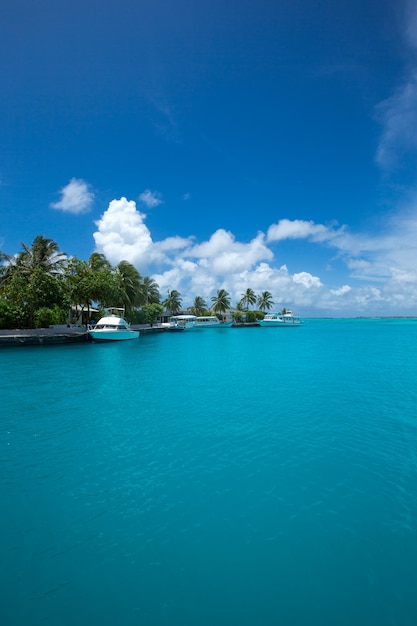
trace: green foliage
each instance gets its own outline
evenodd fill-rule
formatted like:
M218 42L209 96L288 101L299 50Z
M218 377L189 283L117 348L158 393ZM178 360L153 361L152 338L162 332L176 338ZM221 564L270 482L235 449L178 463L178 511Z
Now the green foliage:
M190 314L197 316L202 316L207 314L207 304L205 300L201 297L200 296L196 296L192 305L189 310Z
M142 311L144 315L145 323L151 324L151 325L155 323L156 319L164 312L164 306L160 304L154 303L155 304L150 304L142 306Z
M261 311L270 310L272 307L274 303L272 299L272 294L268 291L264 291L258 298L257 303Z
M146 324L146 317L145 312L141 309L135 309L124 315L125 319L131 324Z
M142 287L140 274L133 265L126 261L121 261L114 270L114 286L115 286L113 306L123 306L126 312L128 313L141 304Z
M217 291L217 295L211 298L213 305L213 311L216 315L219 314L224 314L230 307L230 299L229 294L225 289L221 289Z
M111 270L110 264L100 255L95 253L89 257L88 263L84 261L74 258L69 262L66 277L66 287L70 298L71 304L78 305L87 309L95 302L102 306L113 305L112 297L116 289Z
M167 297L162 304L164 305L165 309L173 314L175 314L179 312L181 308L182 301L181 294L175 289L168 293L168 297Z
M254 292L251 288L248 288L244 294L242 294L242 297L239 303L239 308L246 309L255 304L257 300L256 296Z
M31 248L22 243L23 250L18 254L11 256L3 255L1 259L5 261L1 268L0 275L0 287L4 298L9 304L7 318L9 318L12 310L15 316L10 327L33 327L35 312L41 308L49 308L55 305L68 309L69 303L66 293L63 273L67 265L67 260L65 254L60 252L58 245L53 241L40 235L35 238Z
M3 298L0 298L0 329L26 328L28 327L29 313L28 308L24 306L20 307L13 303Z
M152 278L148 277L144 277L141 282L140 289L140 305L151 304L160 304L160 299L159 286Z
M251 323L253 323L257 321L257 316L255 311L247 311L246 314L246 322Z
M51 325L59 325L66 324L67 320L68 311L67 309L63 309L56 305L51 308L43 307L36 310L34 314L34 324L35 328L47 328Z

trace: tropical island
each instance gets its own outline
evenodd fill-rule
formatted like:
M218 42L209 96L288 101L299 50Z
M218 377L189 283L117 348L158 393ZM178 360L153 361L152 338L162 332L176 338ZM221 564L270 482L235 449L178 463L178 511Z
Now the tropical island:
M163 315L175 315L184 310L193 315L200 316L215 314L222 320L228 313L236 322L257 323L274 304L271 294L268 290L257 296L251 287L247 289L233 308L230 295L225 289L219 289L209 305L203 297L198 295L187 309L183 309L181 293L175 289L169 290L166 299L161 298L158 284L150 277L141 275L132 264L124 260L113 267L103 254L93 252L87 262L62 252L57 242L38 234L30 246L23 243L20 251L12 256L0 251L0 329L38 329L58 325L89 324L95 316L99 315L109 307L122 307L130 324L154 324Z

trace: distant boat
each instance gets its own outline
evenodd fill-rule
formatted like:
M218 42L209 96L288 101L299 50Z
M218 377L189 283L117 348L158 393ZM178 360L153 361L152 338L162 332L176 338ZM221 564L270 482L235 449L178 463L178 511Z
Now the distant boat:
M197 317L193 315L177 315L175 316L171 316L169 320L169 324L168 329L171 331L181 331L189 329L192 329L196 327L196 321Z
M198 316L196 319L196 328L225 328L229 327L233 324L233 320L225 322L220 320L217 316Z
M301 326L302 322L300 318L296 316L290 311L287 310L285 313L269 313L265 315L263 319L259 321L260 326L265 327L292 327Z
M89 325L87 329L89 334L94 341L118 341L136 339L139 337L139 331L132 330L127 322L124 318L114 314L108 314L100 319L96 325Z

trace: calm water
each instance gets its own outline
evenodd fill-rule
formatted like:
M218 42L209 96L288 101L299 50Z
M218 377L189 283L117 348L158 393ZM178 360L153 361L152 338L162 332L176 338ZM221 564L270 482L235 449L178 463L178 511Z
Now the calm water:
M142 337L137 341L116 344L0 349L0 457L1 485L0 534L0 623L4 626L113 626L230 626L316 626L416 626L417 615L417 320L310 320L300 329L210 329Z

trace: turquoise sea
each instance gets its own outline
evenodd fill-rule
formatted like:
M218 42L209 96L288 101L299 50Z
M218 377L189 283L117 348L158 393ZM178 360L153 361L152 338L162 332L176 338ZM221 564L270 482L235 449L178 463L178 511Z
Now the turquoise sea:
M0 350L0 485L0 622L2 626L231 626L415 626L417 622L417 320L307 320L302 328L210 329L142 336L138 341L49 347L4 348Z

